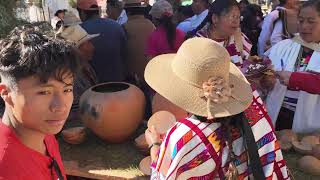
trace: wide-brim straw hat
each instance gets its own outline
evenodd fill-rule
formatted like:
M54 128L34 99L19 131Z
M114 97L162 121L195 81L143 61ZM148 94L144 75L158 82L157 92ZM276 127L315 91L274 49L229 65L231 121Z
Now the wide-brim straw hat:
M147 65L145 69L145 80L153 89L173 103L189 112L203 117L214 118L225 117L241 113L250 106L253 96L251 86L239 69L232 63L229 55L226 49L214 41L206 38L192 38L183 43L176 54L168 54L160 55L152 59ZM231 89L231 94L225 93Z
M73 25L75 26L71 26L65 29L61 32L60 36L67 40L72 42L75 43L76 47L80 46L83 43L96 37L100 35L101 34L88 34L86 30L85 30L79 25Z

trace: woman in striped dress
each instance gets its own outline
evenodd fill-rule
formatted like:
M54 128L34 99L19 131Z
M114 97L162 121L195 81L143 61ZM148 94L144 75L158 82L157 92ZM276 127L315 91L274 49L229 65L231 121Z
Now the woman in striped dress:
M149 62L145 70L145 80L152 88L168 100L191 114L188 118L181 119L167 132L162 142L156 128L152 127L146 131L145 135L150 148L152 174L150 179L161 180L194 180L198 179L202 180L225 179L231 180L238 179L244 179L269 180L276 179L280 180L289 179L287 168L283 157L269 117L257 92L252 92L250 85L239 69L231 62L227 51L216 42L205 38L192 38L184 42L176 54L168 54L157 56Z

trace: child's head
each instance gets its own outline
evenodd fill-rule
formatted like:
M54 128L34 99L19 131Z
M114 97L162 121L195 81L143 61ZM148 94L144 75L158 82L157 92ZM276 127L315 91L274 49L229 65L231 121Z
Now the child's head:
M0 74L1 78L0 89L1 97L5 100L6 108L4 118L9 118L13 127L17 127L46 134L56 134L61 130L68 115L73 99L73 77L78 70L80 65L76 53L71 44L59 39L55 39L47 37L32 28L17 28L11 32L9 36L0 41Z

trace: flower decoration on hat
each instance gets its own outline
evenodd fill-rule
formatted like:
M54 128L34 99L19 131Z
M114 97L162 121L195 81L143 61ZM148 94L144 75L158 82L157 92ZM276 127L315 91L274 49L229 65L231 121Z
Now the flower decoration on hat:
M210 108L212 104L212 102L218 104L224 103L229 101L229 98L232 97L232 90L233 86L228 84L223 77L210 77L207 81L202 84L203 94L206 99L207 99L207 103L208 119L213 119L212 113L210 112Z

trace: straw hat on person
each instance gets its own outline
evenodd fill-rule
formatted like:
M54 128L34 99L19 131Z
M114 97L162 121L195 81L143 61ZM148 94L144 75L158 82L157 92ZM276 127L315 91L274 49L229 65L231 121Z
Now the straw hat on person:
M249 107L252 101L252 90L249 83L239 69L233 64L227 51L215 41L205 38L193 38L184 42L176 54L166 54L155 57L147 64L145 71L145 80L153 89L173 103L191 113L201 116L208 117L209 119L214 118L225 117L237 114L242 112Z
M83 42L87 41L96 37L100 35L98 34L89 34L79 25L73 25L75 26L71 26L63 30L60 36L67 40L72 42L76 44L76 47L80 46Z

